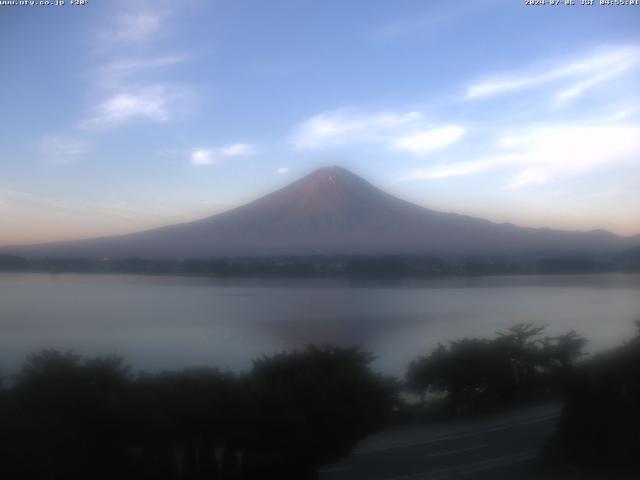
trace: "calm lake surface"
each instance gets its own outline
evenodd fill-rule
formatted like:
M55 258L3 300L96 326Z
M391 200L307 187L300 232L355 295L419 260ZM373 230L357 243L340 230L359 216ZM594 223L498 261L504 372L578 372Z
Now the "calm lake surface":
M573 329L590 339L588 350L592 352L615 346L635 332L633 320L640 318L640 275L534 276L434 279L415 281L281 280L225 280L200 278L69 274L13 274L0 274L0 373L11 372L20 366L26 355L42 348L70 349L87 355L112 354L122 356L136 368L151 370L171 369L204 364L239 371L249 368L252 359L271 352L303 346L311 342L361 346L378 356L373 366L384 373L401 375L410 361L433 347L436 343L468 336L490 336L516 323L532 321L548 325L548 334L557 334Z

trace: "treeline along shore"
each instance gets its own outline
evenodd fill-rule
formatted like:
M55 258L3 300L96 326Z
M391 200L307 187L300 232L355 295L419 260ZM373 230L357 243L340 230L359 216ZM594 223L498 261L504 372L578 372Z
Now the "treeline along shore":
M235 374L208 367L156 373L134 372L122 359L111 357L83 358L73 353L47 350L31 354L17 373L5 376L0 392L0 466L4 478L54 479L315 479L319 467L348 455L357 442L369 434L392 423L454 418L536 401L564 398L564 406L557 430L541 451L541 459L553 468L605 473L612 479L611 472L640 473L640 333L620 347L587 359L582 357L586 340L575 332L553 337L544 335L544 328L531 324L520 324L491 338L463 338L438 347L411 362L403 379L385 378L371 369L372 355L355 348L309 346L301 351L283 352L256 359L248 372Z
M414 277L531 274L578 274L624 272L640 272L640 248L618 255L603 256L559 254L555 256L494 257L486 256L426 256L404 255L327 255L259 257L225 257L202 259L159 260L139 258L112 259L108 258L93 259L83 258L30 258L12 255L0 255L0 271L12 272L87 273L133 273L137 274L194 275L226 277L268 276L293 277Z

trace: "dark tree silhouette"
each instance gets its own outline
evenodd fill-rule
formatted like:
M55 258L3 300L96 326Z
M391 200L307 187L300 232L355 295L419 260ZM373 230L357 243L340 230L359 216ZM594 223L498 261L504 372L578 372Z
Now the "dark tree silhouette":
M8 428L11 432L8 444L10 459L6 464L16 477L66 479L86 478L88 472L95 478L112 478L126 469L124 450L126 427L123 423L123 411L128 379L128 370L119 359L99 357L83 364L77 355L52 351L44 351L30 357L23 369L17 377L10 400Z
M581 354L581 350L586 341L573 332L559 337L542 337L544 328L531 323L517 325L493 339L482 339L468 338L451 342L447 346L440 344L431 353L412 362L407 371L406 378L408 389L423 396L429 392L447 396L451 413L455 415L474 412L482 409L530 399L538 393L561 388L563 384L558 379L564 377Z
M593 470L602 469L608 473L608 478L616 478L610 472L615 471L640 473L640 320L638 326L638 334L634 339L611 351L596 356L582 366L569 387L562 414L556 442L562 456L574 463Z
M235 376L212 368L196 368L175 372L167 372L153 375L145 374L136 379L130 402L131 415L134 420L131 441L140 478L183 478L187 479L216 478L223 473L223 464L219 452L234 446L234 437L241 424L238 381ZM227 475L222 478L235 478Z
M17 256L8 255L4 255L0 254L0 271L26 271L29 267L29 261L25 258Z
M252 430L254 437L248 452L248 460L255 472L262 471L263 476L268 472L276 478L315 478L317 468L320 464L336 460L349 452L358 440L382 425L391 410L394 400L394 387L392 383L372 373L368 366L372 360L372 356L357 349L344 349L331 347L319 348L311 346L303 351L276 355L257 360L248 379L254 426Z
M85 359L70 352L44 351L30 356L10 389L0 389L0 465L4 477L55 480L97 479L174 480L224 479L313 478L318 465L347 454L357 441L383 423L390 412L394 399L394 385L372 372L369 367L372 356L354 349L308 347L305 351L279 354L257 360L251 372L239 376L208 368L197 368L174 372L133 375L120 359L108 357Z

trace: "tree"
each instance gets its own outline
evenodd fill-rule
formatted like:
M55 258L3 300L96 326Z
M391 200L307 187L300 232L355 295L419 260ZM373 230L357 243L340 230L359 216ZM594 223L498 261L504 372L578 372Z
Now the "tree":
M186 479L213 478L223 473L224 465L216 453L222 449L230 451L236 448L235 436L241 428L242 403L239 382L235 375L207 367L199 367L180 371L141 375L135 380L129 407L134 420L130 444L136 453L134 462L137 467L137 478L182 478ZM226 474L223 478L234 478Z
M28 478L48 480L107 479L163 480L313 478L319 465L347 454L359 439L383 423L394 402L395 386L369 369L372 356L355 349L309 347L303 351L277 354L257 360L250 374L236 375L205 367L172 372L133 375L120 359L111 357L83 358L73 353L48 350L30 356L10 389L0 390L0 467L7 478Z
M561 417L557 439L561 452L569 461L590 469L619 470L640 473L640 320L638 324L638 334L631 340L616 349L595 356L583 365L574 376L568 390ZM610 473L602 476L614 478Z
M127 428L123 423L122 413L129 381L128 370L119 359L107 357L84 362L74 353L47 350L30 356L16 379L9 408L12 451L8 460L9 471L20 472L19 476L32 478L75 479L86 478L88 474L93 478L115 478L126 469L126 444L125 439Z
M424 397L428 392L448 396L451 414L456 415L484 408L530 398L536 394L554 387L561 388L556 379L559 370L570 368L579 357L586 341L573 331L559 337L541 337L545 328L531 323L516 325L492 339L467 338L451 342L447 346L440 344L428 355L418 358L408 368L406 378L408 389Z
M318 465L333 461L350 452L357 441L381 426L390 413L394 402L394 389L390 382L373 373L369 368L372 356L354 348L319 347L311 346L304 350L264 357L256 361L248 379L248 386L251 403L252 435L248 444L248 465L259 477L290 478L315 478Z

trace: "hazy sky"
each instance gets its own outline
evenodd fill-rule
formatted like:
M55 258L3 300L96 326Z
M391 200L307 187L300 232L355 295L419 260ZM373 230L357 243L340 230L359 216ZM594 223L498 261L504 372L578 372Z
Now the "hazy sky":
M640 234L640 6L526 6L520 0L444 2L370 0L214 1L89 1L86 6L0 6L0 244L34 242L126 232L200 217L236 206L290 182L318 166L339 164L351 169L387 191L424 206L526 225L581 229L604 228L623 234Z

